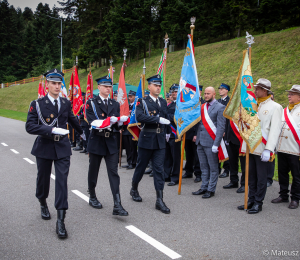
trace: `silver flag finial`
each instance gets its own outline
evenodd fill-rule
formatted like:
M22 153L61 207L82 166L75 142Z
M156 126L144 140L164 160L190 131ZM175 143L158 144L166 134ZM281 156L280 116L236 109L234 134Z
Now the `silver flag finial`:
M254 42L254 37L247 32L246 33L246 37L244 37L248 40L244 43L247 43L250 48L252 44L256 42Z

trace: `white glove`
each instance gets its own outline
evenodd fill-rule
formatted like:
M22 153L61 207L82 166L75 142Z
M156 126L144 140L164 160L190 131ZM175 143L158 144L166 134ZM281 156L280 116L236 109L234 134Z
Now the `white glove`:
M118 120L118 118L114 116L113 115L110 119L111 124L113 124L117 122Z
M169 120L162 117L159 118L159 123L161 124L165 124L166 125L170 124L170 121Z
M56 127L52 129L52 133L54 134L63 135L69 134L69 130L61 128L58 128Z
M84 140L85 142L86 140L86 136L84 132L83 133L83 134L79 136Z
M92 126L99 128L102 124L104 120L95 120L91 123L91 127Z
M261 161L266 162L268 162L270 158L270 154L271 152L269 150L265 149L261 155Z
M121 116L120 119L119 123L120 122L126 122L128 120L128 116Z
M214 145L212 147L212 152L214 153L218 153L218 147Z
M170 136L170 134L166 134L166 141L169 142Z

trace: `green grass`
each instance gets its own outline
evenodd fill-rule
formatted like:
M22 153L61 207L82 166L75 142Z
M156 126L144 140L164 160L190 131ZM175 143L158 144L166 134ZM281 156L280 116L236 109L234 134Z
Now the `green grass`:
M14 119L26 122L27 117L27 113L25 112L21 112L10 110L4 109L0 109L0 116Z

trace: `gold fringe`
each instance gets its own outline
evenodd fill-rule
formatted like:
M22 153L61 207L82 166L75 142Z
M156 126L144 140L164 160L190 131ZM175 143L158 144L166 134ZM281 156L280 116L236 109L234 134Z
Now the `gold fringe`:
M182 136L190 129L194 126L199 122L200 122L201 118L201 116L195 120L190 124L186 127L184 128L180 135L179 134L177 129L177 133L178 139L175 140L175 142L177 142L181 141ZM177 127L177 122L175 118L175 114L174 117L174 121ZM201 109L201 104L200 107Z
M226 112L228 108L231 103L231 101L233 97L238 86L239 80L241 76L243 66L246 53L247 53L247 50L244 50L243 53L243 61L241 66L240 67L239 73L237 79L236 77L236 81L235 86L230 99L225 109L224 108L223 116L228 119L231 120L237 124L239 123L236 121L231 117L224 113ZM256 143L256 145L251 149L248 141L243 138L243 136L241 136L246 143L249 148L249 153L253 153L258 146L261 142L261 141Z
M141 125L141 123L133 123L135 124L131 124L127 126L127 130L131 133L134 138L133 140L136 141L138 141L138 135L137 137L134 133L129 127L138 126L136 125Z
M229 160L229 157L223 160L219 160L219 163L221 163Z

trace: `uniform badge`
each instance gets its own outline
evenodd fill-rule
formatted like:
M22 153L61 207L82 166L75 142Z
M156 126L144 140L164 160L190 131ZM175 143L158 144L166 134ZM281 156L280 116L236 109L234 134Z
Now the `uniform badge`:
M56 70L55 68L54 73L57 73L57 69Z
M31 106L29 110L31 113L33 111L33 107Z
M98 101L99 105L101 102L99 99Z
M112 105L112 102L110 102L110 105Z
M54 115L52 114L49 116L52 118L54 118Z
M109 79L109 76L107 76L106 79Z
M46 122L50 122L50 118L46 118Z
M87 104L86 107L86 109L89 109L89 104Z
M151 99L148 101L152 102L154 100Z
M62 102L65 103L65 102L62 98Z
M48 100L45 101L47 105L49 102Z
M270 112L267 110L266 110L262 112L264 113L262 114L266 115Z
M102 113L103 118L104 117L104 113Z
M300 116L300 112L299 113L298 111L297 116Z
M156 112L154 109L153 113L155 114Z

